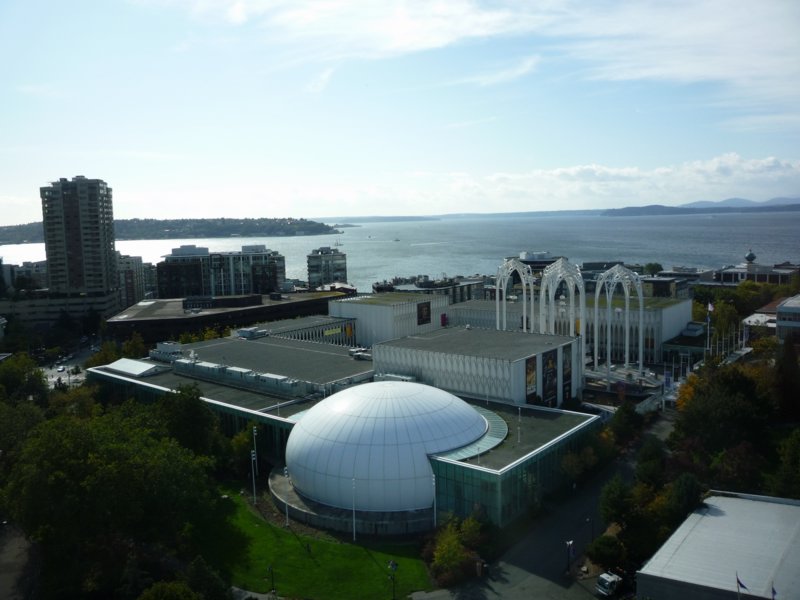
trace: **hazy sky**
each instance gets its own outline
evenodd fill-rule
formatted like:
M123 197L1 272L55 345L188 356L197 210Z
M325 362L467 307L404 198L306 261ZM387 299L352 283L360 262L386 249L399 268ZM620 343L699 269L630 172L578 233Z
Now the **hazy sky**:
M115 217L319 217L379 214L424 214L594 208L744 197L760 201L776 196L800 196L800 3L796 0L721 1L528 0L483 2L479 0L1 0L0 5L0 225L42 220L38 188L59 177L104 178L114 190Z

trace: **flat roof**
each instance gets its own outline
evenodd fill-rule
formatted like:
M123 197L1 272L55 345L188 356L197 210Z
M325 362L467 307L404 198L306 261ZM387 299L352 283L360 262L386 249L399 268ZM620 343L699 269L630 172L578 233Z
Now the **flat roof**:
M795 296L788 298L779 304L778 307L780 309L800 309L800 294Z
M419 303L430 299L421 294L408 292L404 293L400 292L384 292L373 294L344 298L340 301L344 302L368 305L390 306L411 303Z
M245 311L259 309L266 307L315 300L322 298L339 298L344 295L340 292L311 292L307 293L284 295L282 300L270 300L268 295L262 296L262 304L256 305L209 308L202 308L197 312L185 311L183 307L184 298L143 300L127 308L109 319L110 322L121 321L151 319L167 319L184 318L189 320L211 314L222 314L233 311Z
M320 315L313 315L289 319L284 319L277 321L263 321L247 327L244 329L253 328L267 330L270 334L275 335L316 327L327 326L336 326L353 320L349 318L332 317Z
M448 307L448 312L470 309L488 310L496 311L495 300L480 300L474 299L454 304ZM688 301L688 298L643 297L645 310L661 309ZM631 292L629 305L632 312L638 311L638 297L635 290ZM624 308L625 304L624 297L615 294L612 299L612 307ZM586 310L594 308L594 291L586 294ZM518 301L507 303L507 309L513 307L522 310L522 302L521 295L517 294ZM605 291L601 291L601 295L598 306L602 308L606 307ZM539 298L537 292L535 309L537 322L539 314ZM580 308L576 303L576 314Z
M454 461L479 468L500 471L559 438L577 427L597 418L593 415L526 405L519 406L465 397L460 397L467 402L482 409L491 411L506 422L509 433L501 443L478 456L463 458L450 457ZM138 377L132 374L123 375L104 366L91 369L103 372L116 379L130 381L139 385L155 386L167 390L174 390L183 385L196 385L202 398L236 408L259 412L294 422L300 415L323 399L319 397L301 398L288 400L267 394L245 390L177 374L171 370L145 377Z
M771 598L773 584L779 598L795 597L800 585L800 569L797 564L800 553L800 501L758 496L727 494L716 492L688 517L640 571L644 575L736 592L736 575L746 585L749 596Z
M372 362L356 360L349 355L348 348L327 344L266 336L259 338L246 340L235 337L222 338L183 345L182 349L187 356L190 351L194 351L198 360L222 365L239 367L261 373L270 373L313 383L324 384L372 371Z
M511 361L520 360L572 342L575 338L564 336L473 328L459 327L450 327L431 332L388 341L375 344L375 347L387 346L422 350L431 352L493 358Z

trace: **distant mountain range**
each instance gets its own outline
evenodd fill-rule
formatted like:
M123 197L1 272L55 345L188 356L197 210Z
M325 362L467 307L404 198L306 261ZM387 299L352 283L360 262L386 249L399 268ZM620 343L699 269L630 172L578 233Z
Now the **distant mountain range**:
M706 208L723 207L744 208L764 206L780 206L796 204L800 204L800 197L777 197L763 202L757 202L752 200L741 198L731 198L720 201L698 201L686 204L680 205L680 207L691 208Z
M603 210L602 216L632 216L698 214L736 213L747 212L761 212L800 211L800 197L778 197L762 202L758 202L741 198L732 198L716 202L708 201L699 201L677 206L652 205Z

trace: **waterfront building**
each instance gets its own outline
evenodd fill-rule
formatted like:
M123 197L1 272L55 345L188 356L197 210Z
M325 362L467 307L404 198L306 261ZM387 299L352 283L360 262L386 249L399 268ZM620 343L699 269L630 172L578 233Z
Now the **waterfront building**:
M774 265L762 265L755 262L757 257L750 249L745 256L745 262L737 265L724 267L714 273L714 282L724 285L737 285L743 281L752 281L758 283L766 283L780 285L791 283L791 278L800 274L800 265L793 264L788 262Z
M315 289L325 284L337 283L347 283L347 273L346 254L341 252L337 248L325 247L321 247L313 250L307 255L308 285L309 289Z
M158 277L158 293L160 298L172 298L198 295L213 296L225 296L255 294L268 294L282 289L285 279L285 257L276 251L267 249L265 245L245 245L240 252L210 252L208 248L191 245L184 245L174 249L170 255L164 256L165 260L157 265Z
M118 285L113 216L112 191L103 180L76 176L71 181L63 178L49 186L40 188L42 207L45 247L48 267L48 286L50 294L97 297L116 294Z

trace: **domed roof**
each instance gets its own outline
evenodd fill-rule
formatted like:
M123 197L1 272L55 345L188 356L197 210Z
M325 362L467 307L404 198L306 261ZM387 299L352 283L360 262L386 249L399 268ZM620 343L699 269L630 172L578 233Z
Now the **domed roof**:
M292 483L299 492L316 501L339 508L352 508L354 501L357 510L376 511L397 511L427 508L433 505L433 480L428 455L462 447L480 438L488 430L485 418L468 404L450 393L423 384L404 382L374 382L348 388L323 400L303 415L290 434L286 449L286 459Z

